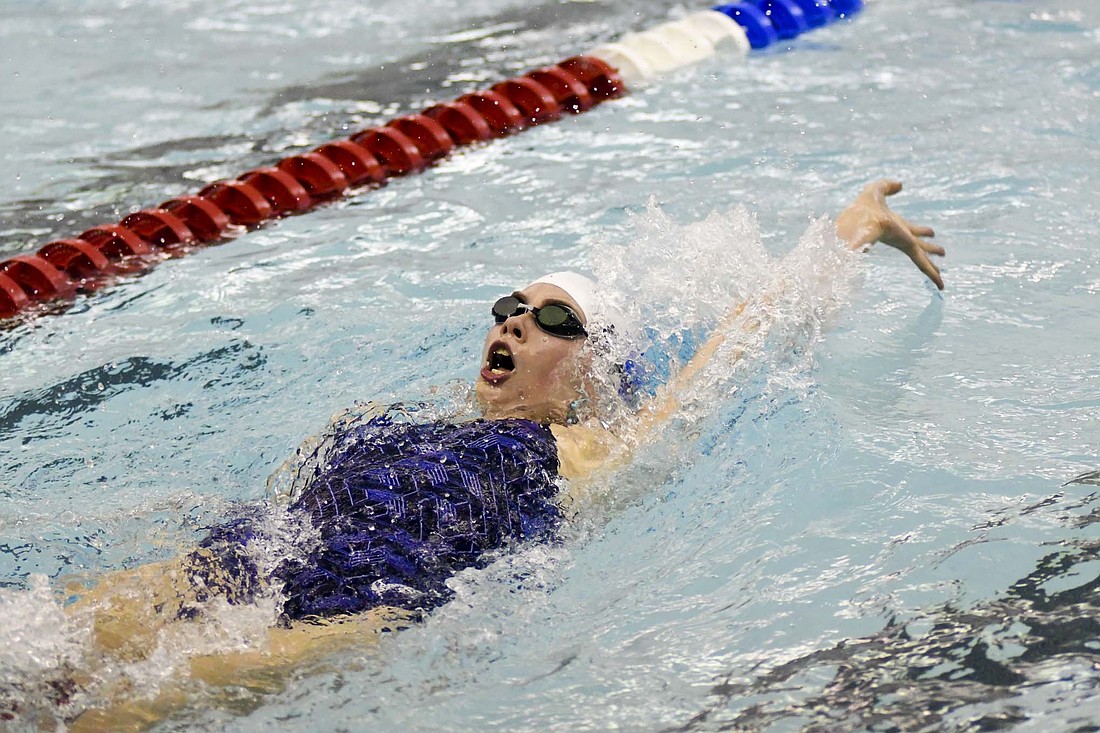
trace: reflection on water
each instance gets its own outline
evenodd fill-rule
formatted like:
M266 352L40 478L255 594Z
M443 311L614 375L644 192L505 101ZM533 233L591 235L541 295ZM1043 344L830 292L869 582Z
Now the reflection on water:
M1046 730L1096 731L1096 709L1076 709L1080 697L1091 697L1100 685L1100 540L1067 538L997 599L965 609L948 606L923 612L909 619L893 619L875 636L847 640L788 662L744 681L733 674L712 687L710 705L685 725L664 729L670 731L723 730L749 731L788 730L793 723L802 731L916 731L920 730L987 731L1006 729L1036 718ZM1100 520L1100 491L1076 499L1062 492L1020 513L1058 508L1075 512L1066 530L1084 530ZM1052 688L1043 710L1030 710L1024 698L1047 686ZM1072 479L1066 486L1100 486L1099 470Z

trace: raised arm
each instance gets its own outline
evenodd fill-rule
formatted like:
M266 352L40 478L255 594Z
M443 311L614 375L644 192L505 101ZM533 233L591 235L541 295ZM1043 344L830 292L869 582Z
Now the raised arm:
M566 488L574 499L583 502L586 489L583 479L595 475L601 468L625 460L638 440L642 440L677 411L700 371L704 369L727 340L759 336L760 330L768 328L769 305L782 298L783 292L763 292L737 305L721 321L708 339L681 370L640 409L631 435L613 434L596 421L570 426L551 426L557 439L562 476L581 481L572 483ZM889 208L885 198L902 190L901 182L881 180L867 185L856 198L836 219L836 235L852 250L868 250L875 242L882 242L903 252L942 290L943 284L938 268L929 258L929 254L944 255L944 249L923 240L934 235L931 228L912 224ZM728 356L733 362L741 358L742 350L735 350Z
M902 190L901 182L882 179L867 185L856 198L836 219L836 234L850 249L867 251L875 242L882 242L903 252L942 290L944 286L939 270L929 258L930 254L945 255L944 249L923 240L934 235L932 228L912 224L889 208L885 198ZM742 302L723 318L709 339L700 347L692 358L668 385L641 410L639 432L642 436L657 424L664 421L678 408L680 397L701 370L709 363L735 327L740 333L755 332L763 325L758 317L751 315L736 323L750 303ZM760 295L766 303L777 297L773 292Z

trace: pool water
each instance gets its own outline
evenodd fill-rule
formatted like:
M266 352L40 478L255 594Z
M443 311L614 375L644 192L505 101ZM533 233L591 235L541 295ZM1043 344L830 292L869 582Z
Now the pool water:
M108 286L56 313L0 331L0 691L27 706L47 670L81 654L87 631L64 618L65 584L172 556L189 547L238 500L265 497L268 477L337 411L359 401L430 400L441 412L466 410L492 299L546 271L581 267L611 278L616 298L666 344L680 332L712 329L725 307L764 291L782 294L768 313L773 328L737 340L703 376L681 412L624 467L600 480L601 499L556 546L530 548L453 580L456 599L421 625L304 668L275 691L185 707L160 730L663 731L1088 730L1100 716L1099 479L1079 476L1100 468L1098 301L1100 297L1100 7L1089 1L880 0L853 19L743 60L721 55L590 112L457 154L428 171L263 228ZM407 3L286 2L0 0L0 182L0 254L6 257L330 139L697 8L655 2L435 3L430 14ZM868 181L887 175L906 182L895 208L937 231L947 289L941 296L901 255L880 246L864 257L842 257L829 242L827 221ZM159 652L154 662L99 671L146 694L183 668L188 652L228 649L263 625L271 609L223 610L217 632Z

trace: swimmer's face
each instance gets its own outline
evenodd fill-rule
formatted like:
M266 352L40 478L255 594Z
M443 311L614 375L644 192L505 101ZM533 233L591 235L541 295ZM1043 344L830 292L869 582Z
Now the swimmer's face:
M478 401L487 419L521 417L541 422L565 424L571 405L581 394L581 358L584 338L562 338L543 331L537 324L533 313L524 312L512 316L490 329L483 348L481 369L475 388ZM585 317L576 302L560 287L544 283L537 283L513 294L522 302L536 309L551 304L565 305L573 310L584 324Z

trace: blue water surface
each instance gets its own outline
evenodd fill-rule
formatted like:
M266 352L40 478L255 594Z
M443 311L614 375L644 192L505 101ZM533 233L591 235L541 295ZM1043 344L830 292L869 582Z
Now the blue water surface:
M546 271L589 266L605 249L632 243L650 198L680 228L717 210L733 228L756 217L764 248L777 258L792 250L813 218L834 214L869 180L888 175L906 182L895 206L912 220L933 226L946 249L942 297L904 258L882 247L865 257L863 276L823 332L773 341L704 391L706 410L677 417L624 467L600 481L608 497L559 547L529 549L455 580L457 599L421 625L308 667L275 693L183 709L162 730L654 731L1083 730L1100 716L1097 479L1069 480L1100 468L1098 301L1100 294L1100 10L1090 0L879 2L853 18L740 60L726 52L585 114L459 153L428 171L270 225L102 289L62 311L0 331L0 583L5 611L26 629L41 600L29 590L43 574L52 587L179 554L236 500L265 497L267 477L336 411L360 400L428 399L459 407L476 373L491 300ZM22 252L288 154L695 9L659 2L445 2L432 5L295 0L277 5L201 0L0 0L0 254ZM694 307L732 271L683 248L680 281L645 286L640 299ZM0 639L0 666L13 666L21 645ZM729 257L742 257L755 243L730 234ZM631 265L640 278L654 255L644 247Z

